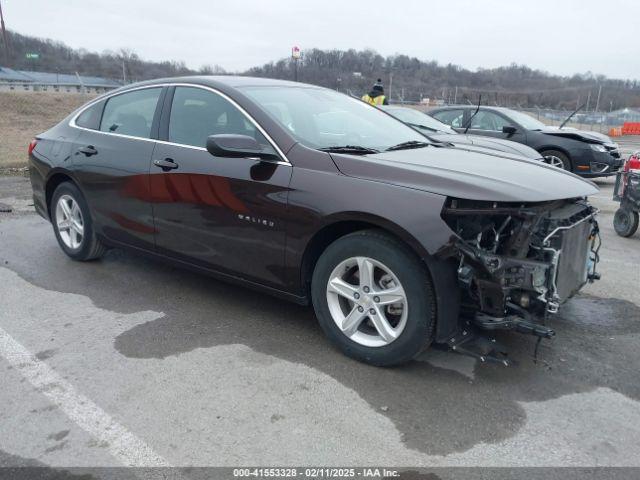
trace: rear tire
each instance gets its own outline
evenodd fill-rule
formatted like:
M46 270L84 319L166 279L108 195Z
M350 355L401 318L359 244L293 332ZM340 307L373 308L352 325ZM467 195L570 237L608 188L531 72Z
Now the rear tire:
M639 213L626 208L619 208L615 213L613 222L615 231L619 236L626 237L630 237L635 234L638 228L640 219L639 218Z
M573 171L572 165L571 161L567 155L560 151L554 150L546 150L541 153L547 163L553 166L569 171Z
M78 261L87 261L100 258L105 252L106 248L96 236L91 215L86 201L77 186L70 182L63 182L56 189L53 194L50 207L50 216L56 238L61 248L67 256Z
M347 235L335 241L323 252L314 269L311 288L314 309L322 329L331 342L352 358L377 366L392 366L408 362L430 345L436 321L436 307L431 278L424 263L401 242L382 232L374 230L364 230Z

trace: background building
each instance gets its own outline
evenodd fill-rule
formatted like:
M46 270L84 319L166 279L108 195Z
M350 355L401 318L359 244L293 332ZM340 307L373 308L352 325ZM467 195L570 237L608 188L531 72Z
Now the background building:
M116 80L99 77L74 75L58 73L43 72L16 70L4 67L0 67L0 91L27 91L31 92L36 91L78 93L103 93L109 90L120 87L122 84Z

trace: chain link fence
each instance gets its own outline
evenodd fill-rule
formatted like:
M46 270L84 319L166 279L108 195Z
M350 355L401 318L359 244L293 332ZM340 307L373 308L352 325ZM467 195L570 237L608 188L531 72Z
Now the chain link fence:
M611 112L588 112L580 111L575 113L564 126L583 130L599 132L607 135L612 127L620 127L626 122L640 122L640 109L626 108ZM490 106L503 107L529 114L543 123L550 126L560 126L575 110L568 110L544 108L524 108L519 105L513 106L491 104ZM394 99L391 103L418 109L422 111L427 111L441 106L456 105L440 101L432 102L428 104Z
M622 126L625 121L640 121L640 113L635 113L633 109L623 109L615 112L586 112L582 111L575 113L572 117L566 124L566 126L585 130L594 131L607 134L611 128ZM570 110L561 110L542 108L514 108L532 116L545 124L553 126L559 126L574 112Z

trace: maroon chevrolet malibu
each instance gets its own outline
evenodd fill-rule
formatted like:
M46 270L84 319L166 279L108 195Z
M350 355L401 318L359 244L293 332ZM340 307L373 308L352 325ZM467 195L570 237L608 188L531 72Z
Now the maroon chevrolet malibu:
M376 365L394 365L409 361L435 342L484 360L509 361L496 342L486 342L492 331L508 329L544 338L555 334L547 320L586 283L597 279L599 237L595 211L586 198L599 190L591 183L572 174L518 155L445 143L424 136L380 110L341 93L311 85L258 78L224 76L162 79L130 85L96 98L33 140L29 147L30 173L36 211L50 222L62 251L76 261L98 260L109 248L127 248L313 307L325 335L348 356Z

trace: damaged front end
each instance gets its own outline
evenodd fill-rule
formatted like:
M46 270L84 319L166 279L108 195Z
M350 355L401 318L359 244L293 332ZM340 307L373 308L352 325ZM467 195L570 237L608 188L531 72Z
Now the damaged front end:
M548 315L557 313L562 303L569 299L587 283L600 278L596 270L600 240L596 218L597 210L584 199L574 199L532 203L487 202L447 198L441 217L456 234L448 248L441 252L445 256L454 257L458 263L457 278L463 294L462 305L470 324L485 330L510 329L544 338L551 338L555 332L545 324ZM454 347L466 338L452 338L449 343ZM468 332L463 329L461 337L467 336ZM475 355L484 360L486 355Z

